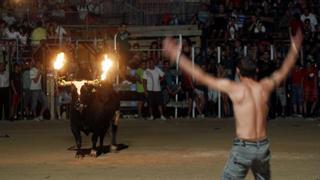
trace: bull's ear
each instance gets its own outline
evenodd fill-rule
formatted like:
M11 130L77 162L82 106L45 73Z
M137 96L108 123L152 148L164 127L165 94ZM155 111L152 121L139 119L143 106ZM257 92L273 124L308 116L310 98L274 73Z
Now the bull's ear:
M94 93L96 92L96 88L93 88L91 92Z

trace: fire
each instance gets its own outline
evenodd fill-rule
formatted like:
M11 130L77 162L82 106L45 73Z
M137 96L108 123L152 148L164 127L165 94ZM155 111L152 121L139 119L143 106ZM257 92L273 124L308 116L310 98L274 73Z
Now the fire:
M112 66L113 63L112 62L108 56L109 55L104 55L104 60L102 62L102 72L100 80L101 78L101 80L105 80L107 75L107 73Z
M65 54L62 52L58 54L57 53L56 61L55 59L54 66L55 71L56 70L60 70L64 65L65 58Z

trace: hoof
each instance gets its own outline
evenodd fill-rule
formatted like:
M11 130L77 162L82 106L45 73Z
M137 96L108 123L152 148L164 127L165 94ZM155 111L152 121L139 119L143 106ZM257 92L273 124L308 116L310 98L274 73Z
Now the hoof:
M118 152L118 148L117 145L112 145L114 144L110 145L110 152L117 153Z
M77 150L75 157L77 159L83 159L85 155L84 154L81 150Z
M90 153L90 156L96 158L98 153L97 152L96 150L92 149Z

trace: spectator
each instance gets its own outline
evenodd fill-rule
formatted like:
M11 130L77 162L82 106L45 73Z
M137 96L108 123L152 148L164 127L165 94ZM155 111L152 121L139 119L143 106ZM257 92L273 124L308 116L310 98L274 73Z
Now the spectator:
M205 87L196 82L195 83L195 87L194 91L195 99L196 108L198 113L198 117L203 118L205 117L204 113L205 103L206 99L205 101Z
M311 28L314 29L315 29L315 26L319 24L318 23L317 19L315 15L308 10L310 9L305 8L302 15L301 14L300 18L303 23L306 19L309 19L310 20Z
M276 92L277 100L281 101L280 102L281 107L281 111L280 113L283 118L285 116L287 103L286 91L285 86L286 88L286 82L282 82L278 88L277 87ZM277 115L277 112L276 113Z
M249 28L249 32L253 35L253 37L261 39L262 38L264 38L266 32L266 28L262 22L261 19L257 18L254 14L251 18L251 24Z
M5 36L7 39L14 40L18 39L20 35L15 26L11 25L8 30L8 31L5 32Z
M11 79L10 81L12 98L11 105L11 120L17 120L18 118L18 107L20 102L22 89L21 86L21 67L19 64L15 64L13 70L13 72L10 77Z
M66 112L61 113L61 111L64 107L66 109L69 108L65 106L68 106L71 102L72 98L70 92L71 91L69 91L65 88L60 88L59 90L59 87L57 91L56 106L56 110L58 118L59 119L65 119L66 117L66 115L64 115Z
M303 100L302 93L303 83L304 71L302 67L298 65L297 67L296 65L292 72L291 78L292 82L291 93L293 108L293 116L300 117L302 117L303 109L303 104L302 106ZM299 113L298 111L297 107L298 109L299 107ZM300 113L302 114L297 114Z
M238 27L236 23L235 22L235 17L231 17L227 27L226 36L225 34L225 39L231 41L235 40L237 37L237 32L239 28Z
M22 74L22 79L23 99L24 119L29 119L31 117L30 110L30 105L31 100L30 87L31 83L30 74L30 61L29 63L28 61L24 63L24 70Z
M79 16L79 17L81 21L85 21L86 17L87 17L88 13L89 10L87 5L85 1L86 0L81 0L80 4L78 6L77 4L77 9Z
M66 30L62 27L63 26L59 24L55 21L53 21L53 25L55 32L54 30L55 34L55 39L59 39L59 43L61 44L64 38L65 40L67 35L67 34Z
M50 39L55 39L56 37L55 27L52 22L47 22L46 26L47 34L47 39L52 40Z
M308 61L307 66L306 73L304 74L303 81L303 94L304 112L304 116L306 117L313 116L315 112L315 110L317 103L318 96L317 81L317 68L309 62ZM308 107L307 109L308 103L311 103L311 108L309 113L308 111Z
M41 65L39 61L34 62L33 60L32 64L32 68L30 70L30 76L31 82L30 86L31 100L31 109L32 113L35 118L35 120L39 121L43 119L43 114L44 112L47 107L47 101L44 93L42 89L42 80ZM40 113L38 117L37 108L39 102L41 106L41 108Z
M154 42L151 42L149 49L150 50L149 53L149 58L153 59L155 62L156 67L159 63L160 57L159 49L160 49L159 45L157 41L152 41ZM158 66L160 69L162 68Z
M3 111L5 120L9 120L9 74L8 63L6 66L6 64L3 60L5 58L2 58L2 62L1 60L0 63L0 120L2 120L3 116ZM0 54L0 57L2 57L4 56L3 55L1 56ZM2 53L1 50L0 53Z
M231 112L229 98L227 94L223 93L222 92L221 96L223 111L225 117L228 117L232 115ZM218 68L218 77L223 78L229 79L228 78L228 71L221 63Z
M170 20L169 25L180 25L181 23L181 22L176 14L172 15L172 18Z
M188 75L186 75L183 71L182 74L182 78L181 87L182 89L185 93L188 104L188 107L187 118L191 118L193 105L193 101L195 98L194 88L195 89L192 79L193 78Z
M215 116L217 111L216 109L218 100L218 92L216 90L208 89L207 107L208 113ZM217 76L218 71L217 69L217 65L215 61L214 60L210 60L207 65L207 67L206 69L208 73L214 76Z
M315 29L315 32L313 34L313 38L312 36L313 42L319 43L320 41L320 25L317 25Z
M290 20L289 25L290 25L289 27L292 35L296 35L294 34L296 33L298 29L303 29L303 25L304 26L302 21L300 20L299 15L300 14L294 14L292 19Z
M284 81L276 88L276 96L279 103L280 101L281 109L280 113L283 118L286 114L287 100L286 87L287 83L288 82ZM281 66L282 62L279 60L283 58L281 58L280 53L276 53L276 67L278 70ZM279 111L277 111L276 114L277 115Z
M10 11L6 13L5 12L2 18L8 25L9 26L13 25L17 21L15 17L13 15L13 11L12 10Z
M29 37L33 29L30 24L28 20L26 19L24 19L21 24L20 27L20 29L23 29L28 35Z
M207 22L211 16L211 13L210 13L208 5L204 3L203 2L200 6L200 10L197 12L196 17L197 22L200 28L202 28L206 26Z
M137 81L136 83L138 96L138 105L137 103L138 118L140 117L144 117L142 115L142 112L146 97L145 96L145 91L143 84L143 76L144 72L146 69L146 63L145 61L141 61L139 65L139 67L136 71Z
M43 26L42 22L38 20L36 28L32 31L31 36L31 45L35 46L35 47L39 45L40 45L41 41L46 39L47 37L47 32L46 30Z
M164 81L163 94L163 98L164 104L168 104L170 100L170 98L174 98L176 94L180 91L180 87L175 83L175 75L171 72L170 67L170 62L168 61L164 61L163 70L165 74Z
M0 20L0 38L5 38L5 34L8 30L8 28L6 24L6 22L1 19Z
M29 37L29 36L26 30L21 28L20 27L19 34L19 40L22 46L23 49L26 45L27 45Z
M214 29L215 33L214 37L221 38L223 34L223 31L224 33L227 26L228 22L226 18L225 8L223 4L220 4L219 7L218 12L219 13L215 14L214 21Z
M119 31L116 35L117 46L117 50L120 57L120 62L119 66L120 70L120 74L124 75L122 74L125 72L128 62L130 58L130 52L129 35L130 35L128 31L127 30L127 25L123 23L119 26Z
M163 109L162 104L163 106L162 100L162 96L160 84L160 78L164 78L164 72L157 67L156 68L155 63L152 59L149 61L149 65L148 68L144 71L143 75L144 83L144 89L148 90L146 91L145 91L148 102L150 117L149 119L152 120L154 119L153 111L153 107L157 107L159 111L161 120L166 120L166 119L163 113Z

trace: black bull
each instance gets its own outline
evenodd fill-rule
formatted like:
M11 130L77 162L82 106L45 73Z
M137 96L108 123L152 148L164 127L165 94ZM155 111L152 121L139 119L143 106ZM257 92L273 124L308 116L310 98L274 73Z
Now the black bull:
M96 87L90 84L86 84L81 87L80 97L77 93L75 86L72 86L71 90L72 94L72 101L70 115L70 123L72 132L75 139L77 148L76 156L77 158L85 156L81 147L82 140L81 135L81 131L88 135L92 132L92 145L91 156L96 156L102 153L103 144L104 138L111 125L112 137L112 143L110 147L116 147L116 141L117 125L115 122L115 118L116 114L120 107L120 102L118 94L113 89L112 85L105 83L100 86ZM99 137L100 147L98 150L96 146Z

